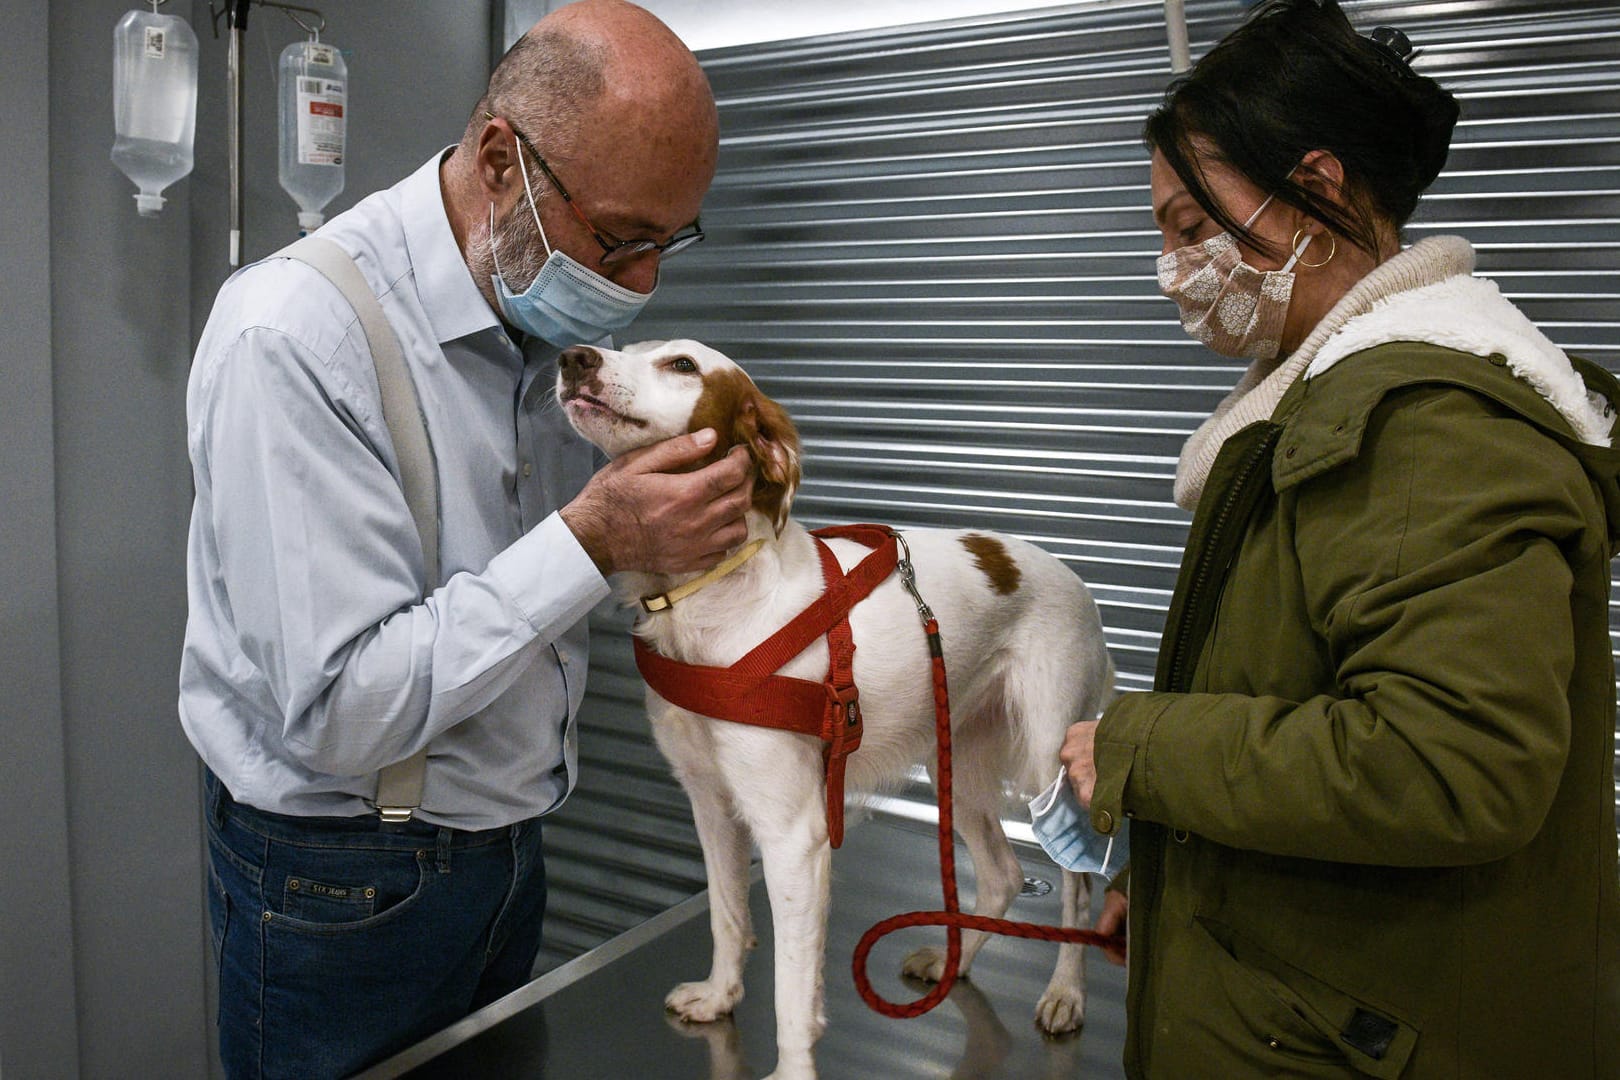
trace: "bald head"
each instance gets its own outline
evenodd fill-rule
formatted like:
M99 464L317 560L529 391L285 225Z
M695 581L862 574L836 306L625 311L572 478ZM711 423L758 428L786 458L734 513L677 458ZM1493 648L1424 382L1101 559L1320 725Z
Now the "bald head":
M629 134L649 135L673 148L679 141L711 143L718 138L717 114L708 81L695 57L665 24L644 9L623 0L577 0L547 15L514 44L493 72L487 93L470 118L462 145L475 141L488 113L510 119L550 158L566 161L577 155L580 132L587 127L634 125Z
M440 166L446 209L457 239L482 289L485 270L480 253L492 233L488 222L540 215L546 237L536 232L533 244L542 260L549 245L594 268L603 249L591 232L619 241L645 239L664 242L695 222L716 167L719 117L706 75L690 50L656 16L624 0L578 0L542 18L500 61L455 153ZM624 286L644 292L652 288L659 262L654 254L602 271ZM534 157L537 152L574 202L571 210ZM537 206L532 213L524 200L532 192ZM514 258L513 242L502 258Z

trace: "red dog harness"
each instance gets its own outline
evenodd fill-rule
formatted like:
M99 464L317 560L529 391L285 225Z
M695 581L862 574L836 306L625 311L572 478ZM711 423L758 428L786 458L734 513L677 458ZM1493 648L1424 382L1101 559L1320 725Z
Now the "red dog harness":
M842 843L845 759L861 745L862 721L853 673L854 642L848 621L848 612L894 572L899 558L896 536L884 526L850 525L813 531L827 589L815 602L776 633L728 668L688 664L666 658L634 637L634 653L638 670L651 688L673 705L718 719L818 736L823 742L829 842L834 849ZM822 635L827 639L830 658L828 676L820 683L774 673ZM846 575L822 537L852 539L875 549Z
M963 929L1041 940L1118 947L1124 936L1108 937L1093 930L1067 929L964 914L959 909L953 836L951 738L948 690L938 623L917 590L911 561L899 559L897 534L881 525L854 525L814 531L827 590L811 607L728 669L669 661L634 638L637 667L650 686L669 702L704 716L820 736L826 772L829 841L834 849L842 843L844 759L860 744L861 718L852 672L854 646L846 615L898 566L905 586L917 604L929 647L935 704L937 752L937 781L940 791L938 841L945 910L899 914L872 926L859 941L853 955L853 975L858 993L871 1009L892 1018L910 1018L928 1012L947 996L958 976ZM944 926L947 933L946 963L939 982L923 997L907 1004L891 1003L876 993L866 972L870 951L879 939L897 930L917 926ZM823 633L828 637L830 658L828 677L822 684L773 674ZM822 537L853 539L875 549L846 576Z

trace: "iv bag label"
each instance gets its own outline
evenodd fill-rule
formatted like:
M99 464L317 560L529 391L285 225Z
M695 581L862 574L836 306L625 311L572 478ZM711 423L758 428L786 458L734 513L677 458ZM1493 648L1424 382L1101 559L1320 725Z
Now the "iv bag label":
M309 63L327 66L334 66L336 61L336 47L315 43L310 43L307 47L306 55Z
M343 160L346 93L343 81L317 78L299 78L297 84L298 138L298 161L302 164L341 165Z
M143 50L145 58L160 60L164 59L166 42L166 31L162 27L144 27L143 42Z

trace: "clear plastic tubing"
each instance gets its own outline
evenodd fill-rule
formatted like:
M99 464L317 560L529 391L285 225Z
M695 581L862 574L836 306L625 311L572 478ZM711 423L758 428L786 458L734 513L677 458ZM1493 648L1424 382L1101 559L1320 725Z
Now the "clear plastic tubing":
M132 9L121 18L114 30L114 103L116 139L110 156L115 165L137 185L136 204L141 216L155 216L165 204L161 191L193 170L198 70L198 41L188 24L179 17Z
M291 43L281 54L278 67L280 184L299 206L298 221L301 235L322 225L324 207L343 190L346 143L348 70L339 49L315 40Z

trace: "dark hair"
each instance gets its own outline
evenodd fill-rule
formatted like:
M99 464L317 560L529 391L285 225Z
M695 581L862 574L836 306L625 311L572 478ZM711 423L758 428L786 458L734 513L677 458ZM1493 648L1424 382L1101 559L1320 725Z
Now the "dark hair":
M1147 148L1159 151L1201 207L1227 231L1258 251L1266 247L1212 198L1198 163L1199 151L1225 163L1256 186L1312 216L1362 249L1376 253L1380 220L1402 228L1445 162L1459 111L1456 99L1433 80L1411 71L1405 36L1379 28L1376 39L1359 35L1333 0L1267 0L1171 86L1143 129ZM1295 167L1312 150L1330 151L1342 163L1345 175L1345 207L1317 195L1291 179Z

